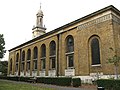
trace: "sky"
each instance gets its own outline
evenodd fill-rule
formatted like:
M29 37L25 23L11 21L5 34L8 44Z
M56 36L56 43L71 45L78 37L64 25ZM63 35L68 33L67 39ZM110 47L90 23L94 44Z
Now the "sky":
M32 28L36 23L36 14L40 7L40 2L41 4L41 8L43 12L44 15L43 20L44 24L47 29L46 32L48 32L66 24L80 18L85 16L94 12L110 5L112 5L116 7L116 8L120 10L120 0L0 0L0 34L4 34L5 42L6 43L5 47L7 51L7 52L2 60L8 60L8 54L9 56L8 50L23 43L28 41L32 39Z

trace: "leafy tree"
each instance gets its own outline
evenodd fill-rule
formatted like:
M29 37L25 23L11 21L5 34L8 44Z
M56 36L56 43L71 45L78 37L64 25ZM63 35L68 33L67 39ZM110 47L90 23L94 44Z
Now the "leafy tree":
M2 72L2 75L7 75L8 62L6 61L0 61L0 72Z
M5 51L6 53L5 47L5 43L4 39L3 34L0 34L0 58L1 60L4 56Z
M119 57L111 46L109 49L114 52L114 56L108 59L108 63L112 63L114 65L115 69L115 79L118 79L118 68L120 60L120 55Z

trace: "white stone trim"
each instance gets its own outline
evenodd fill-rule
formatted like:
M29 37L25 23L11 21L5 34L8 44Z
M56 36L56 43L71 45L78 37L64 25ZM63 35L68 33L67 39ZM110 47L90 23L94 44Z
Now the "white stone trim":
M24 72L20 72L20 76L24 76Z
M30 76L30 71L27 71L26 74L26 76Z
M65 76L75 76L75 69L73 68L67 68L69 69L65 69Z
M53 77L57 76L56 75L56 70L49 70L48 72L48 76Z
M40 77L45 77L46 76L45 73L47 71L42 70L44 71L40 71L40 75L39 73Z
M37 76L37 71L32 71L32 76L35 77Z

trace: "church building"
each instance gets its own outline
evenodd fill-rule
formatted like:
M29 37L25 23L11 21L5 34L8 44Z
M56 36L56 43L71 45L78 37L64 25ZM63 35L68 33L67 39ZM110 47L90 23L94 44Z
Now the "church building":
M24 43L9 50L9 55L8 72L8 76L14 76L29 77L33 76L34 77L55 77L59 76L70 77L79 77L83 80L89 80L97 78L109 78L114 77L114 66L113 64L109 64L107 63L108 59L114 56L115 54L119 56L120 54L120 11L116 8L111 5L109 6L97 11L78 19L67 24L57 28L51 31L46 33L46 29L43 24L43 16L44 16L42 11L41 8L39 10L36 15L36 25L33 27L32 32L33 38L30 40ZM120 75L120 67L118 67L118 72Z

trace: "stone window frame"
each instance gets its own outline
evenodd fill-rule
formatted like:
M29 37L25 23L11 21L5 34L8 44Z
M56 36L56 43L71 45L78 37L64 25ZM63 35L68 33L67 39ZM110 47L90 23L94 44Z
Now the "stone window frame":
M33 50L33 72L35 70L36 71L38 67L37 65L38 59L38 47L36 45Z
M25 63L25 51L23 49L22 53L22 57L21 64L21 71L23 72L24 71Z
M40 56L41 64L41 70L45 70L46 68L46 46L47 45L43 44L41 46L41 58Z
M65 52L67 64L67 69L73 69L74 68L74 37L72 35L68 35L66 38L65 42L66 46L65 44L66 47L65 48L66 52L65 50L66 54ZM70 62L69 57L72 56L73 58L72 62L73 62L72 66L69 66L71 61ZM70 39L72 40L72 44L71 42L69 43L67 43L71 40ZM68 50L69 48L70 50ZM71 49L71 48L72 48L73 49Z
M18 71L18 67L19 59L19 53L17 53L16 56L16 73Z
M30 70L30 66L31 56L31 49L28 49L27 52L27 61L26 70L29 71Z
M90 63L92 67L96 67L101 66L101 41L99 36L97 35L92 35L89 39L89 49L90 53L89 51L90 57L90 62L92 63ZM99 44L99 63L95 63L97 64L94 63L94 65L92 61L92 56L91 43L92 40L96 38L98 40Z
M49 68L50 70L54 70L56 67L56 42L53 40L52 40L49 45L49 51L50 49L49 56L50 54L49 58L49 62L51 62L49 64Z
M13 62L11 57L10 62L10 66L9 64L10 69L10 73L12 73L12 64Z

